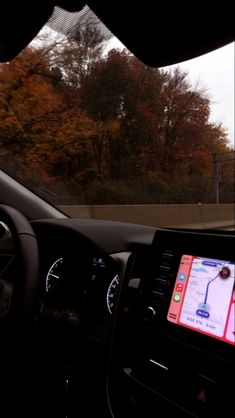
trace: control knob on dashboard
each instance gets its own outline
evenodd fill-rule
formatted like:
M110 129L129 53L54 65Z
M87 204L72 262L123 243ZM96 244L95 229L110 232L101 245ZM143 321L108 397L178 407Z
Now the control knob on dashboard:
M156 316L156 310L151 306L147 306L144 311L144 319L145 321L150 322L154 320Z

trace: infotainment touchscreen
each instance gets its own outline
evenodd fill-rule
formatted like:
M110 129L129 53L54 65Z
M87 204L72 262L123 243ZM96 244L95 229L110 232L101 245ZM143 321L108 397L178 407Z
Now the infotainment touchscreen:
M198 332L203 333L231 344L235 345L235 263L221 260L194 256L192 255L183 255L180 263L173 291L167 316L168 321L191 329Z

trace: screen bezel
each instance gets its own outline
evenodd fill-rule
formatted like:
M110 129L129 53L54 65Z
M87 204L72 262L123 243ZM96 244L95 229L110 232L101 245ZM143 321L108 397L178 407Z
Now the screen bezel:
M166 248L170 248L173 250L174 258L169 277L168 278L168 288L164 297L164 302L161 307L156 321L155 328L156 334L160 332L161 335L172 339L177 344L183 344L194 349L208 353L211 356L217 357L234 364L235 362L234 349L234 345L220 340L211 336L196 331L178 324L173 323L167 320L167 315L169 308L177 274L181 259L184 254L192 254L202 257L220 260L226 260L235 264L235 257L233 249L234 245L234 236L218 235L208 233L175 231L165 230L163 231L157 231L153 243L153 250L154 262L156 266L156 251L158 255Z
M231 311L231 306L234 302L233 303L234 285L234 273L233 276L232 289L230 295L228 303L225 322L224 327L224 331L223 336L218 336L210 332L194 326L190 326L189 322L187 323L180 320L182 313L185 308L184 304L188 289L189 281L192 274L192 270L193 264L195 260L204 260L204 262L213 263L219 263L228 265L230 264L234 266L235 264L227 260L224 260L206 257L202 257L198 255L190 254L184 254L181 258L180 262L176 276L173 290L167 316L167 320L177 325L185 327L195 332L201 333L207 335L212 338L214 338L234 346L235 342L227 339L225 335L227 329L228 321L228 316ZM173 296L177 290L177 284L182 287L178 291L179 296L182 296L182 302L174 302ZM181 283L178 279L182 269L185 271L185 283ZM170 319L170 316L174 314L173 312L175 309L176 320ZM194 321L195 315L190 315L192 316L191 321ZM205 319L201 318L201 321L206 321ZM200 320L199 316L197 320Z

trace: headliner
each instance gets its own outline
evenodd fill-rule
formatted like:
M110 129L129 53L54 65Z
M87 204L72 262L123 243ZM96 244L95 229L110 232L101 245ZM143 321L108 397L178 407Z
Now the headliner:
M85 3L91 8L110 30L134 55L147 65L158 67L169 65L184 61L206 53L223 46L235 40L235 28L233 14L231 8L232 3L224 2L217 7L213 4L208 12L204 9L209 9L209 5L205 7L205 2L198 1L189 7L181 2L170 4L161 2L157 5L151 0L132 2L113 0L105 4L99 0L89 0ZM20 4L15 5L14 0L9 0L0 6L1 23L0 28L0 62L8 62L17 55L36 35L52 14L54 6L58 5L69 11L80 11L85 4L83 0L47 0L47 2L35 1L30 5L27 0L21 0Z

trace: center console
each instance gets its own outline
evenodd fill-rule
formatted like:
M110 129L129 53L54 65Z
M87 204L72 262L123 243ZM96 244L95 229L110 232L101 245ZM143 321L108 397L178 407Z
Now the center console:
M116 314L108 381L108 391L111 408L115 417L161 417L171 415L181 417L187 416L202 417L232 411L234 391L232 380L235 370L235 269L234 236L164 230L156 231L152 246L147 248L136 248L130 257L125 277L120 293L120 297Z

